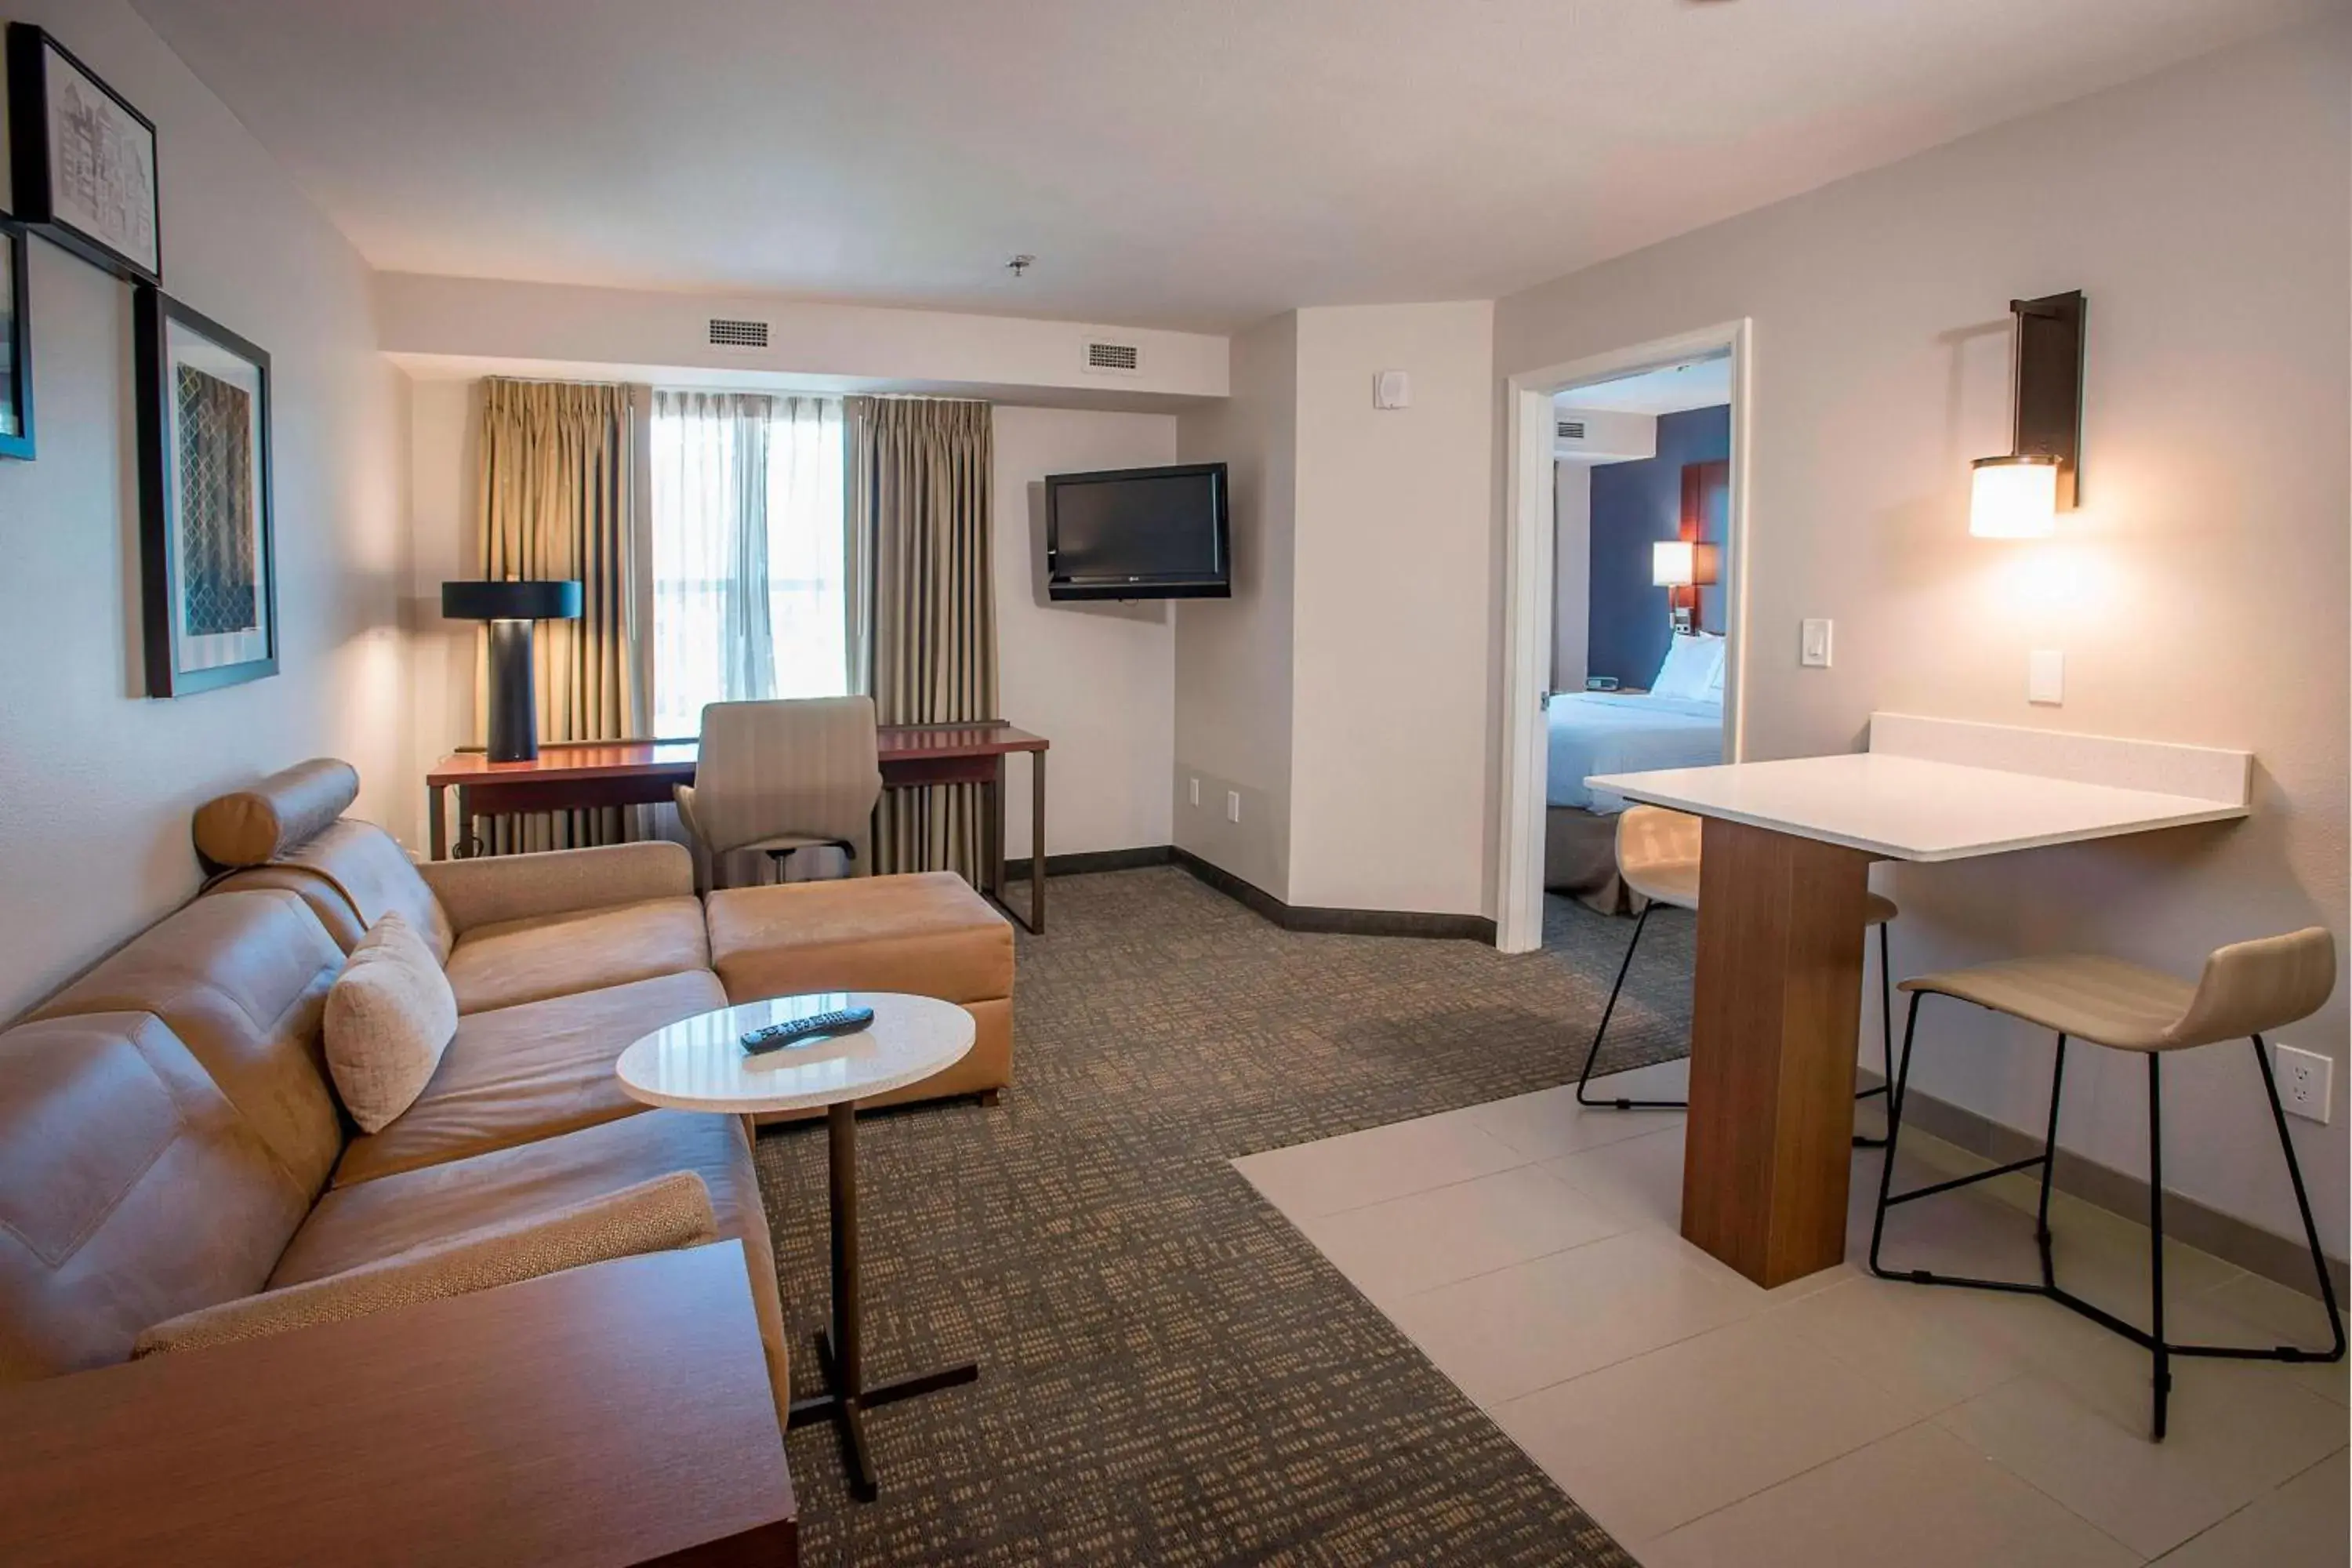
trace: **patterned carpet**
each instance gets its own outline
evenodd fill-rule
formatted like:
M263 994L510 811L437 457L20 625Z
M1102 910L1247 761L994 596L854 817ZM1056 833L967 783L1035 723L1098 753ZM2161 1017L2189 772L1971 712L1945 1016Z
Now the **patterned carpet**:
M880 1500L860 1506L843 1489L837 1439L824 1426L793 1433L787 1447L803 1508L804 1561L816 1564L1630 1563L1629 1559L1230 1168L1234 1157L1527 1092L1571 1079L1632 926L1551 899L1544 952L1507 958L1477 942L1290 934L1172 868L1057 879L1049 934L1020 939L1014 1084L994 1109L964 1102L877 1115L859 1123L869 1378L882 1380L977 1356L982 1382L876 1412L867 1424L883 1479ZM827 1310L824 1137L814 1127L771 1130L758 1148L793 1331L798 1393L820 1391L810 1340ZM1602 1065L1622 1068L1680 1054L1686 1037L1691 922L1672 910L1653 921Z

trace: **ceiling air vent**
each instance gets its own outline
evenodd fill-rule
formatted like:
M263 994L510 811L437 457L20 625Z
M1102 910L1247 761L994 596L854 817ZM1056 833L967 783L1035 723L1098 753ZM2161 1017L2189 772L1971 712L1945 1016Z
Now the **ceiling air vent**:
M1586 424L1580 420L1561 420L1557 423L1557 438L1560 440L1583 440L1586 436Z
M1089 337L1085 343L1085 370L1090 374L1130 375L1139 374L1141 370L1141 350L1137 344L1114 341L1107 338Z
M770 327L767 321L754 320L711 318L708 323L708 343L712 346L733 349L766 349L770 343Z

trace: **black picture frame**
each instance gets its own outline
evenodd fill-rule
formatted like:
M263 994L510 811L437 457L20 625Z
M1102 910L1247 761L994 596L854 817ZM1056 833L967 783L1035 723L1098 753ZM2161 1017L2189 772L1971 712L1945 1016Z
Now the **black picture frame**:
M0 321L0 459L32 460L36 454L28 270L29 247L24 226L0 216L0 266L7 276L0 280L0 310L6 313Z
M163 246L160 205L160 147L154 123L44 29L30 23L10 23L5 33L8 128L14 216L86 261L132 282L159 286L163 283ZM112 237L84 221L75 195L59 191L53 176L53 127L57 120L52 68L58 64L84 79L121 114L102 116L108 124L94 126L93 153L86 161L96 181L108 170L126 171L134 185L143 178L144 200L141 205L152 240L152 258L121 248ZM129 158L108 155L105 131L121 131L122 120L133 127Z
M280 667L271 457L270 360L267 352L157 289L142 286L134 294L134 360L141 524L142 628L147 693L151 698L176 698L275 675ZM192 592L190 553L206 569ZM191 495L210 519L191 519ZM232 519L224 495L242 503ZM189 428L191 407L205 427ZM225 411L242 411L233 426Z

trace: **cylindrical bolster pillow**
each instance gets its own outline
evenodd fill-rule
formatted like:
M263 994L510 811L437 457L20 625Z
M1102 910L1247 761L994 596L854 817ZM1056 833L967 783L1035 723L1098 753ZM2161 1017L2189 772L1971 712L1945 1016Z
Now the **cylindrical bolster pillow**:
M197 853L215 867L230 868L265 865L311 837L336 820L356 797L360 783L354 767L338 759L323 758L305 762L264 778L249 788L215 797L196 810L193 830Z

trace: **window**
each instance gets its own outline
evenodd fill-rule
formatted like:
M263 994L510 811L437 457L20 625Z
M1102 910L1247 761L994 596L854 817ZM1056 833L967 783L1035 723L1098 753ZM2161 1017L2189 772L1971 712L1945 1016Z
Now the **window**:
M664 739L698 736L702 707L711 701L840 695L847 690L844 450L840 402L830 398L656 391L651 431L655 733Z

